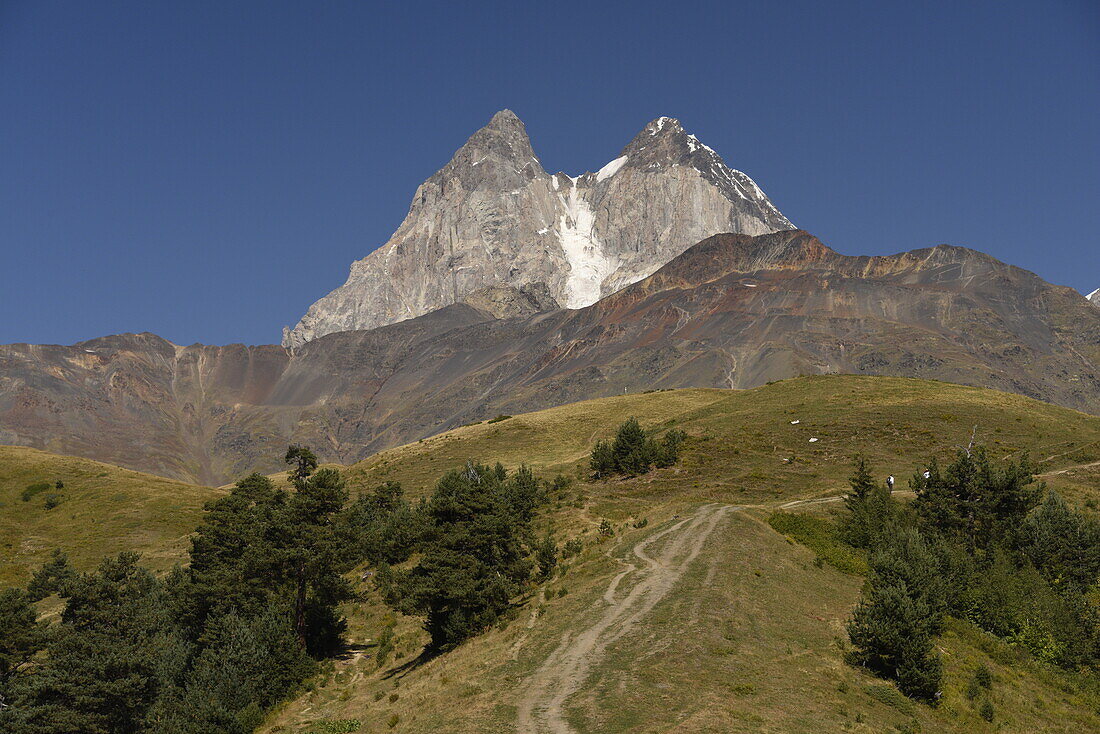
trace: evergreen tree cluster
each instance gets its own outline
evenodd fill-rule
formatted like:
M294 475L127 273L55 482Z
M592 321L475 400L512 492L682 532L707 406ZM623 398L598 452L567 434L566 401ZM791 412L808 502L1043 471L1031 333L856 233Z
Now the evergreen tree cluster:
M678 461L681 445L686 436L681 430L667 431L660 442L648 436L636 418L632 417L619 426L614 441L601 440L596 443L590 455L590 468L595 478L606 478L617 474L636 475L647 473L653 466L662 468L674 465Z
M411 506L398 483L384 483L350 503L339 471L321 468L310 449L292 445L286 456L293 491L282 490L258 473L240 480L227 496L206 504L204 519L192 537L189 564L164 576L153 575L132 552L106 559L91 573L77 573L59 551L35 573L27 588L0 591L0 731L13 734L210 734L245 734L260 724L264 713L316 671L319 660L339 650L345 626L338 606L354 598L347 572L363 563L378 567L385 596L398 610L424 615L434 646L443 650L490 625L509 605L530 575L535 548L530 527L547 488L525 467L513 472L472 464L442 477L429 501ZM34 602L54 593L65 601L60 621L49 626L37 620ZM552 567L557 549L541 547L536 554L540 565ZM421 554L416 566L402 568L413 554Z
M433 651L447 650L493 624L509 607L531 575L532 564L528 557L535 548L531 527L538 506L544 499L545 489L529 469L522 467L510 476L500 464L493 467L471 463L464 469L452 471L441 477L424 508L424 532L419 561L412 568L398 569L383 567L380 577L385 601L405 614L423 615ZM544 568L549 562L547 548L541 548L538 555Z
M864 461L858 460L846 500L847 512L838 529L845 542L869 550L871 575L847 631L855 649L851 660L895 681L909 697L935 702L943 673L932 644L949 613L1027 650L1042 661L1072 669L1100 666L1100 615L1093 600L1100 591L1100 521L1073 510L1053 491L1045 495L1026 458L995 464L983 449L961 451L942 471L934 460L909 483L917 495L909 508L896 503L885 488L874 483Z

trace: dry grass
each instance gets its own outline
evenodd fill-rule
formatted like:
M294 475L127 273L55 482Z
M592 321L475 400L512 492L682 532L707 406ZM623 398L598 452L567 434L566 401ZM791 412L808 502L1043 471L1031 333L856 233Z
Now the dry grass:
M356 719L365 731L434 732L512 732L525 682L563 638L590 623L603 607L602 595L633 544L702 501L755 506L730 515L679 584L635 629L608 648L580 692L566 702L568 717L576 731L798 731L993 730L958 692L991 643L965 625L955 625L943 639L949 684L944 705L935 710L899 699L895 689L842 663L843 627L863 579L814 562L815 553L776 532L763 521L781 501L840 493L855 453L865 453L881 476L892 472L903 482L932 455L946 457L969 439L974 425L996 459L1026 450L1050 472L1086 463L1100 444L1100 419L1016 396L940 383L888 378L830 377L792 380L745 392L690 390L606 398L460 429L371 457L347 470L353 491L390 479L401 481L413 496L426 494L441 472L470 460L528 463L547 479L561 471L577 481L552 503L545 518L559 540L584 537L586 549L557 577L526 598L513 619L440 658L404 667L425 641L414 619L394 618L402 658L378 669L370 646L387 614L366 583L364 603L349 606L353 639L368 646L364 654L335 663L310 691L273 714L265 731L306 732L326 721ZM1080 731L1100 726L1094 699L1075 689L1074 678L1026 663L1012 664L996 673L994 725L1005 731ZM632 414L657 431L676 426L690 435L680 466L632 479L590 483L582 478L587 449ZM1049 477L1052 484L1076 487L1080 501L1100 494L1074 471ZM606 517L617 527L615 539L598 544L593 528ZM630 519L647 517L647 527L634 530Z
M22 582L56 548L64 549L78 569L92 568L104 556L127 550L142 552L147 565L164 570L182 558L187 548L187 536L199 522L203 503L221 493L217 490L145 474L81 458L62 456L23 447L0 447L0 585ZM23 502L22 495L28 485L46 482L51 487ZM55 494L61 503L52 509L45 508L46 496ZM61 489L53 488L58 479L65 484Z

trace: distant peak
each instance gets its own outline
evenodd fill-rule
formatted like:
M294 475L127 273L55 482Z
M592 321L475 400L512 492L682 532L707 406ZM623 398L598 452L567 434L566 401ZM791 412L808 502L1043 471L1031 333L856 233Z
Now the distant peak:
M1096 289L1091 293L1086 296L1089 301L1099 306L1100 306L1100 289Z
M517 127L525 131L525 127L519 117L511 109L503 109L494 114L487 127L502 128L513 128Z
M496 113L486 125L474 133L455 155L451 162L461 161L466 166L476 166L489 155L519 163L533 162L538 163L524 124L515 113L507 108Z
M641 133L644 134L648 133L651 137L655 137L659 135L681 133L683 132L683 128L679 120L675 118L665 116L661 116L648 123Z

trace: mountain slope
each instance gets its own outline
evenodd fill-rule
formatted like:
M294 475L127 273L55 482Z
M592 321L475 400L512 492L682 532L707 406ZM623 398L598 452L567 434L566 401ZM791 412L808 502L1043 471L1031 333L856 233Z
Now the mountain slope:
M142 553L145 564L162 571L181 560L188 545L187 536L197 526L204 502L222 495L220 490L192 485L71 456L63 456L22 447L0 446L0 579L0 586L24 582L34 568L47 559L54 548L64 549L78 570L89 570L104 556L127 550ZM52 494L59 504L49 509L46 501ZM60 489L55 486L59 479L63 485ZM27 487L40 486L28 492Z
M996 459L1028 450L1046 472L1100 460L1100 419L1018 396L936 382L878 377L824 376L786 380L749 391L687 390L610 397L461 428L369 458L345 471L353 494L388 480L399 480L412 498L425 495L442 473L469 460L501 461L511 469L525 462L547 479L560 472L575 478L592 444L633 414L648 428L685 430L689 436L679 466L635 478L597 483L578 479L545 510L557 543L583 538L586 549L567 562L567 572L527 598L513 617L444 656L426 661L415 659L425 638L417 619L391 616L369 581L360 585L365 600L349 606L352 642L364 645L273 716L263 731L324 731L325 722L358 720L362 731L392 730L405 732L678 731L889 731L917 720L925 731L1082 731L1096 727L1095 700L1057 673L1022 661L1010 648L955 622L940 641L947 670L945 699L937 709L898 702L888 685L844 664L837 643L863 580L814 562L814 555L775 532L763 521L772 508L802 498L837 495L846 488L853 454L863 452L878 476L894 473L903 482L933 455L943 459L971 437L974 425ZM996 725L983 723L964 689L980 661L995 673ZM384 626L395 622L395 655L379 666L373 641ZM613 525L614 538L597 542L596 529L604 518ZM1071 500L1096 499L1095 486Z
M468 294L488 287L545 284L557 305L577 309L644 277L700 239L723 231L757 234L793 227L746 174L728 168L715 152L684 131L678 121L663 117L650 123L613 160L598 171L575 177L545 172L536 156L521 120L505 109L460 147L450 162L418 188L405 220L387 243L352 265L347 283L315 303L294 329L284 329L283 345L295 347L329 333L370 328L403 320L464 300Z
M395 616L379 603L374 585L355 576L363 597L348 605L350 649L294 699L274 711L262 731L305 732L347 731L336 722L358 721L361 731L436 732L515 732L524 711L532 712L541 732L549 714L568 731L885 731L919 724L924 731L1089 731L1098 727L1097 700L1078 680L1029 661L1013 649L955 621L939 641L947 671L944 700L934 709L902 701L891 686L844 663L837 642L863 579L840 573L762 522L771 508L804 498L836 496L844 489L854 453L866 454L877 477L891 472L903 480L933 455L943 458L976 433L997 459L1028 450L1059 491L1064 473L1100 460L1100 419L1015 395L937 382L882 377L818 376L781 381L749 391L702 389L621 395L473 425L382 453L345 470L352 496L386 480L400 480L411 497L424 496L443 472L471 460L502 460L510 469L526 462L547 479L559 472L578 478L543 511L558 543L581 537L585 548L566 562L567 571L521 601L515 616L442 657L417 660L424 636L417 619ZM192 525L175 521L169 532L155 533L170 501L195 515L211 489L191 494L179 485L84 461L21 449L0 449L0 466L26 468L2 481L3 544L22 547L28 506L9 497L27 482L57 476L75 494L43 517L67 510L80 516L37 541L40 558L56 543L67 545L85 567L100 554L138 547L161 569L174 559ZM577 477L592 444L632 414L647 428L684 430L688 435L679 465L633 479L593 482ZM995 724L983 723L964 690L979 662L994 673ZM394 624L393 653L379 665L374 641L385 625ZM118 535L90 541L84 533L102 522ZM1097 498L1094 484L1067 496L1075 503ZM596 529L605 518L615 530L612 539L598 542ZM92 480L105 482L86 502L76 494ZM563 697L554 681L571 683Z
M218 485L252 469L274 470L279 450L292 440L311 444L325 460L351 463L374 452L475 420L630 391L694 386L745 388L796 375L835 372L923 377L1002 389L1094 413L1100 412L1100 313L1071 289L1047 284L1035 275L966 248L943 246L878 258L839 255L805 232L793 230L754 237L722 234L697 244L649 277L583 309L550 311L503 319L468 304L456 304L417 318L375 329L327 335L290 352L278 347L178 347L151 335L122 335L66 347L17 345L0 347L0 441L89 456L139 469Z

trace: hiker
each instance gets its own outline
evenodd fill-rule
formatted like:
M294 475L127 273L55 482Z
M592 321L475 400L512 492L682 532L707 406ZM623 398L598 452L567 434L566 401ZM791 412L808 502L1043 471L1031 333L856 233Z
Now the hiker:
M887 479L887 485L889 490L893 491L895 480L893 475L889 475Z

